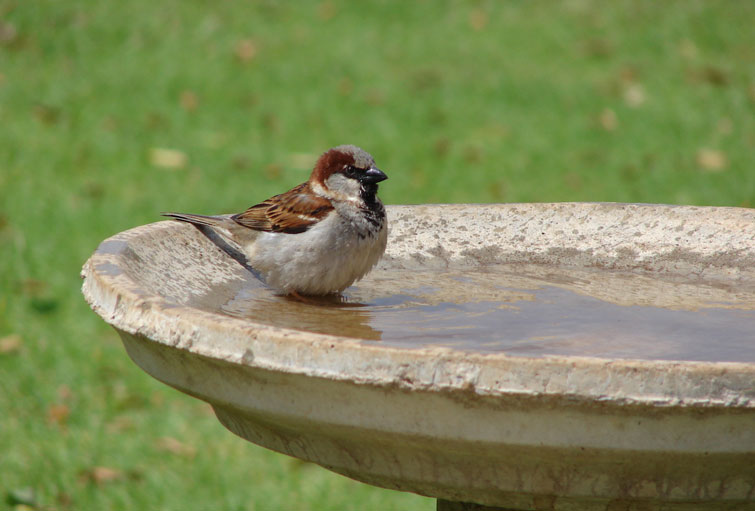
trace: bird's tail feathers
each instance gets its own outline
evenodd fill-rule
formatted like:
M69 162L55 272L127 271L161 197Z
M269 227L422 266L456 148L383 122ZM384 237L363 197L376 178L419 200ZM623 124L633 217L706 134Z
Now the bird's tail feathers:
M215 217L195 214L191 214L168 212L162 212L161 215L180 221L186 222L199 225L213 226L217 226L219 222L219 219Z
M166 212L161 214L172 219L192 224L206 235L206 231L210 230L225 239L237 245L241 246L254 240L259 232L240 225L233 220L230 215L209 216L193 214Z

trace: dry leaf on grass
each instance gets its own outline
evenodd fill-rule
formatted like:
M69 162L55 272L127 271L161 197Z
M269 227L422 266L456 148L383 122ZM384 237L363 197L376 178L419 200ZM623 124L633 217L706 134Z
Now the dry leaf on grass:
M14 25L8 22L0 21L0 44L6 45L12 43L17 39L18 35L18 31Z
M612 109L606 108L599 114L599 122L602 128L607 131L614 131L618 126L618 119L615 113Z
M632 108L636 108L642 105L646 100L646 94L644 89L642 85L637 83L632 83L625 88L623 96L626 104Z
M330 1L326 0L319 5L317 10L319 18L324 21L327 21L331 19L336 15L337 11L336 6Z
M250 39L242 39L236 43L234 50L235 55L240 61L245 63L249 62L254 59L257 54L258 50L257 45Z
M168 169L180 169L185 167L188 162L188 158L186 154L178 150L163 148L152 148L149 152L149 160L151 164L157 167Z
M80 480L83 482L93 483L99 486L105 484L118 481L124 479L124 475L122 471L104 466L96 466L84 471L80 475Z
M57 393L61 401L68 401L73 397L73 393L70 387L65 384L61 384L57 389Z
M486 11L482 9L477 8L469 12L468 22L471 28L476 31L480 31L484 29L488 23L489 17Z
M155 443L157 448L162 451L169 452L176 455L192 458L196 455L196 449L192 446L185 444L174 438L170 437L162 437L157 439Z
M68 418L70 415L70 409L67 405L61 404L57 404L49 407L47 411L47 418L49 423L58 425L59 426L64 426L67 422Z
M126 431L131 431L135 429L135 423L133 419L129 417L125 416L119 416L105 424L106 432L113 434L117 434Z
M197 94L192 91L186 90L181 93L180 98L180 103L183 109L190 112L196 110L199 104L199 100Z
M0 339L0 354L10 354L18 352L20 350L22 343L22 339L20 335L16 334L11 334Z
M702 169L713 172L719 172L724 170L728 165L728 160L725 153L723 151L704 148L698 151L696 159L698 164Z

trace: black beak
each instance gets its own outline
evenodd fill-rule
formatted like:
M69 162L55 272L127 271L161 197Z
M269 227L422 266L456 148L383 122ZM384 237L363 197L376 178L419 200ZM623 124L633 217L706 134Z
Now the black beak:
M379 169L375 167L371 167L365 171L360 180L363 183L372 184L380 182L388 179L388 176Z

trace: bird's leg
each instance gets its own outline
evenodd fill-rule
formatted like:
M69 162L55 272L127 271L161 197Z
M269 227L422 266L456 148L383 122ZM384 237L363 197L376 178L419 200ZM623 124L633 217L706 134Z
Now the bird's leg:
M295 291L291 291L285 296L290 299L304 304L323 306L337 306L342 305L346 302L340 293L336 294L318 295L310 296L302 295Z
M299 302L309 304L313 304L317 303L315 301L304 296L303 296L296 291L295 290L290 292L287 296L292 299Z

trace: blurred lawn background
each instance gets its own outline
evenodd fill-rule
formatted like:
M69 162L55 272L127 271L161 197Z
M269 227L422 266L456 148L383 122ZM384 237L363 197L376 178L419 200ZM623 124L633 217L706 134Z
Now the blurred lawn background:
M305 180L316 156L330 146L351 142L369 150L391 178L380 189L385 203L563 201L651 202L751 207L755 202L755 1L524 1L308 2L4 0L0 1L0 439L0 506L19 509L162 509L167 510L366 509L435 509L432 499L369 487L246 443L221 428L207 406L152 380L129 361L115 333L90 311L80 295L79 268L101 240L124 229L159 220L158 211L235 212Z

